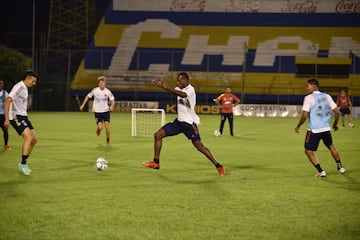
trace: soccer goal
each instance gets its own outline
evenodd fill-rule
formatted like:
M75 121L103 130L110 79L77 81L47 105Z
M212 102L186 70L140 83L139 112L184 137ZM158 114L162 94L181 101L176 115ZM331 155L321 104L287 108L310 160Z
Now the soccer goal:
M132 126L131 133L132 131L132 136L152 136L161 126L165 124L165 111L162 109L151 109L137 108L133 108L132 111Z

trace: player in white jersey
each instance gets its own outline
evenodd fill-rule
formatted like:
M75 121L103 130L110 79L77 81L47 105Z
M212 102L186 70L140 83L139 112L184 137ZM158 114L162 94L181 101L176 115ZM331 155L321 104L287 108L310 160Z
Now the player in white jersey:
M166 124L159 129L154 135L154 157L152 161L141 164L147 168L160 169L160 153L162 146L162 139L168 136L173 136L182 133L189 139L191 140L195 148L206 156L213 164L217 169L220 176L225 176L225 169L215 158L209 149L202 143L199 132L197 127L200 123L200 119L195 112L194 108L196 104L196 94L194 88L189 82L188 73L182 72L177 75L177 81L178 87L173 88L168 85L166 81L161 81L153 80L153 83L160 88L164 89L166 91L177 95L177 106L178 116L174 121Z
M315 79L309 79L307 82L306 90L308 94L304 99L302 110L302 114L295 130L298 134L302 124L309 118L309 122L304 147L305 145L305 154L318 172L316 176L321 177L326 177L326 172L322 169L318 160L314 152L318 150L317 149L321 139L325 145L329 150L337 165L338 172L342 174L346 172L342 166L339 153L333 143L331 133L330 122L333 111L335 119L333 125L334 132L338 130L338 126L339 112L336 104L332 98L327 94L319 91L319 82Z
M11 150L10 146L8 144L9 137L8 133L8 129L4 126L5 117L4 112L4 104L6 99L8 95L8 93L4 88L4 81L2 80L0 80L0 127L2 130L3 131L4 147L5 150Z
M115 103L115 99L112 93L109 89L105 87L106 81L104 76L100 76L98 79L98 87L92 89L87 95L83 101L82 105L79 107L81 112L90 98L93 98L92 110L94 113L97 126L96 135L99 137L104 124L106 131L106 143L110 145L110 112L113 111Z
M4 127L8 128L10 124L14 127L18 134L24 138L24 142L22 148L22 154L21 161L18 165L19 170L23 172L26 175L30 175L31 171L27 164L28 157L29 157L37 141L33 126L28 118L27 112L28 94L28 88L33 87L36 83L38 74L31 70L27 70L25 74L24 80L21 81L14 85L5 101L4 107L5 117Z

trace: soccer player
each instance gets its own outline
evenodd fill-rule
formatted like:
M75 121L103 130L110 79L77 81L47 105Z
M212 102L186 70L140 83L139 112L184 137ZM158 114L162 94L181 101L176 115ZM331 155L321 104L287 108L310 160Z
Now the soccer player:
M330 122L333 111L335 119L332 126L335 132L338 130L338 126L339 112L336 104L331 97L327 94L319 91L319 82L315 79L309 79L307 82L306 90L308 94L304 99L302 110L302 114L295 130L298 134L302 124L309 118L308 127L305 140L305 154L318 172L315 176L320 177L326 177L326 172L322 169L318 160L314 152L318 150L317 149L321 139L325 145L329 150L337 165L337 171L342 174L346 172L341 163L339 153L333 144L330 125Z
M224 92L215 99L215 103L220 106L221 106L221 120L220 124L219 131L215 130L215 136L220 136L222 135L224 126L226 119L228 119L230 131L231 136L233 136L233 106L234 106L240 103L240 99L238 97L231 93L231 88L227 86L224 90Z
M90 98L94 98L92 109L94 113L97 126L96 135L99 137L104 124L106 131L106 143L110 145L110 112L113 111L115 103L115 99L112 93L106 86L106 80L104 76L100 76L98 79L98 87L93 88L87 95L83 101L82 105L79 107L81 112L84 108L85 104L87 103Z
M351 113L352 105L350 98L346 92L345 90L341 90L340 93L340 94L337 98L336 104L340 107L339 111L341 116L342 126L345 127L345 118L347 115L349 122L349 127L354 127L354 125L352 121L352 117Z
M18 169L25 175L30 175L31 170L28 166L27 161L37 141L35 133L34 128L28 118L27 112L28 98L28 89L36 85L38 74L31 70L25 72L24 80L19 82L14 85L5 101L4 107L5 119L4 125L7 129L11 123L12 125L19 135L20 135L24 138L24 142L22 148L22 152L21 161L18 165Z
M4 104L6 99L8 95L8 92L4 89L4 81L2 80L0 80L0 126L3 132L4 145L4 149L7 150L11 150L10 146L8 144L9 135L8 134L8 130L4 125L5 118L4 111Z
M172 122L170 122L161 127L154 135L154 156L153 161L141 164L147 168L160 169L160 153L162 146L162 139L169 136L173 136L182 133L190 140L195 148L206 156L213 164L217 169L220 176L225 176L225 169L215 158L209 149L205 147L201 140L197 125L200 124L200 120L195 112L194 108L196 104L196 93L194 88L189 82L189 75L185 72L180 72L177 77L177 87L174 88L168 85L167 81L161 81L153 80L153 83L158 87L166 91L177 95L177 105L178 117Z

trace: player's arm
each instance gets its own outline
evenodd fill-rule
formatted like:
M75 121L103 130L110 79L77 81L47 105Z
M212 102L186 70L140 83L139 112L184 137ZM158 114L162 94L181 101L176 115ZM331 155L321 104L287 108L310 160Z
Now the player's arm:
M167 82L162 80L154 80L156 79L152 80L152 83L158 87L163 89L168 92L175 94L178 96L182 97L183 98L187 97L187 96L186 92L181 91L177 90L174 88L170 86L169 86Z
M222 98L224 94L222 94L215 99L215 102L218 106L222 106L221 105Z
M115 104L115 99L112 99L110 102L109 110L112 111L113 111Z
M333 110L334 114L334 120L333 127L334 131L337 131L338 129L338 127L337 124L338 126L339 114L340 116L338 108L336 106Z
M5 116L4 127L8 128L10 126L9 115L9 111L11 102L13 101L11 97L9 96L8 96L5 101L4 104L4 114Z
M305 111L302 111L302 113L300 117L299 121L296 127L295 128L295 132L299 133L300 129L300 128L306 120L308 118L309 112Z
M334 113L334 117L335 121L334 119L333 127L334 131L337 131L338 130L338 126L337 126L339 118L339 110L336 103L333 100L330 95L327 95L328 100L330 108L331 108Z
M83 110L85 105L88 101L89 99L88 95L86 95L86 97L84 99L82 104L79 109L80 109L81 112Z
M350 97L348 95L348 104L350 108L351 110L353 106L352 107L352 103Z
M235 96L235 100L234 105L235 106L239 104L240 104L240 100L237 96L233 95Z

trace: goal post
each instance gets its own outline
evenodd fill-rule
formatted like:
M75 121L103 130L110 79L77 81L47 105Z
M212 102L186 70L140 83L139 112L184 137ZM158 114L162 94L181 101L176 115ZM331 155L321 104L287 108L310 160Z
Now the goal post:
M132 112L131 117L132 117L131 124L131 136L152 136L155 132L157 130L162 126L165 124L165 113L164 109L154 109L138 108L134 108L130 111Z

